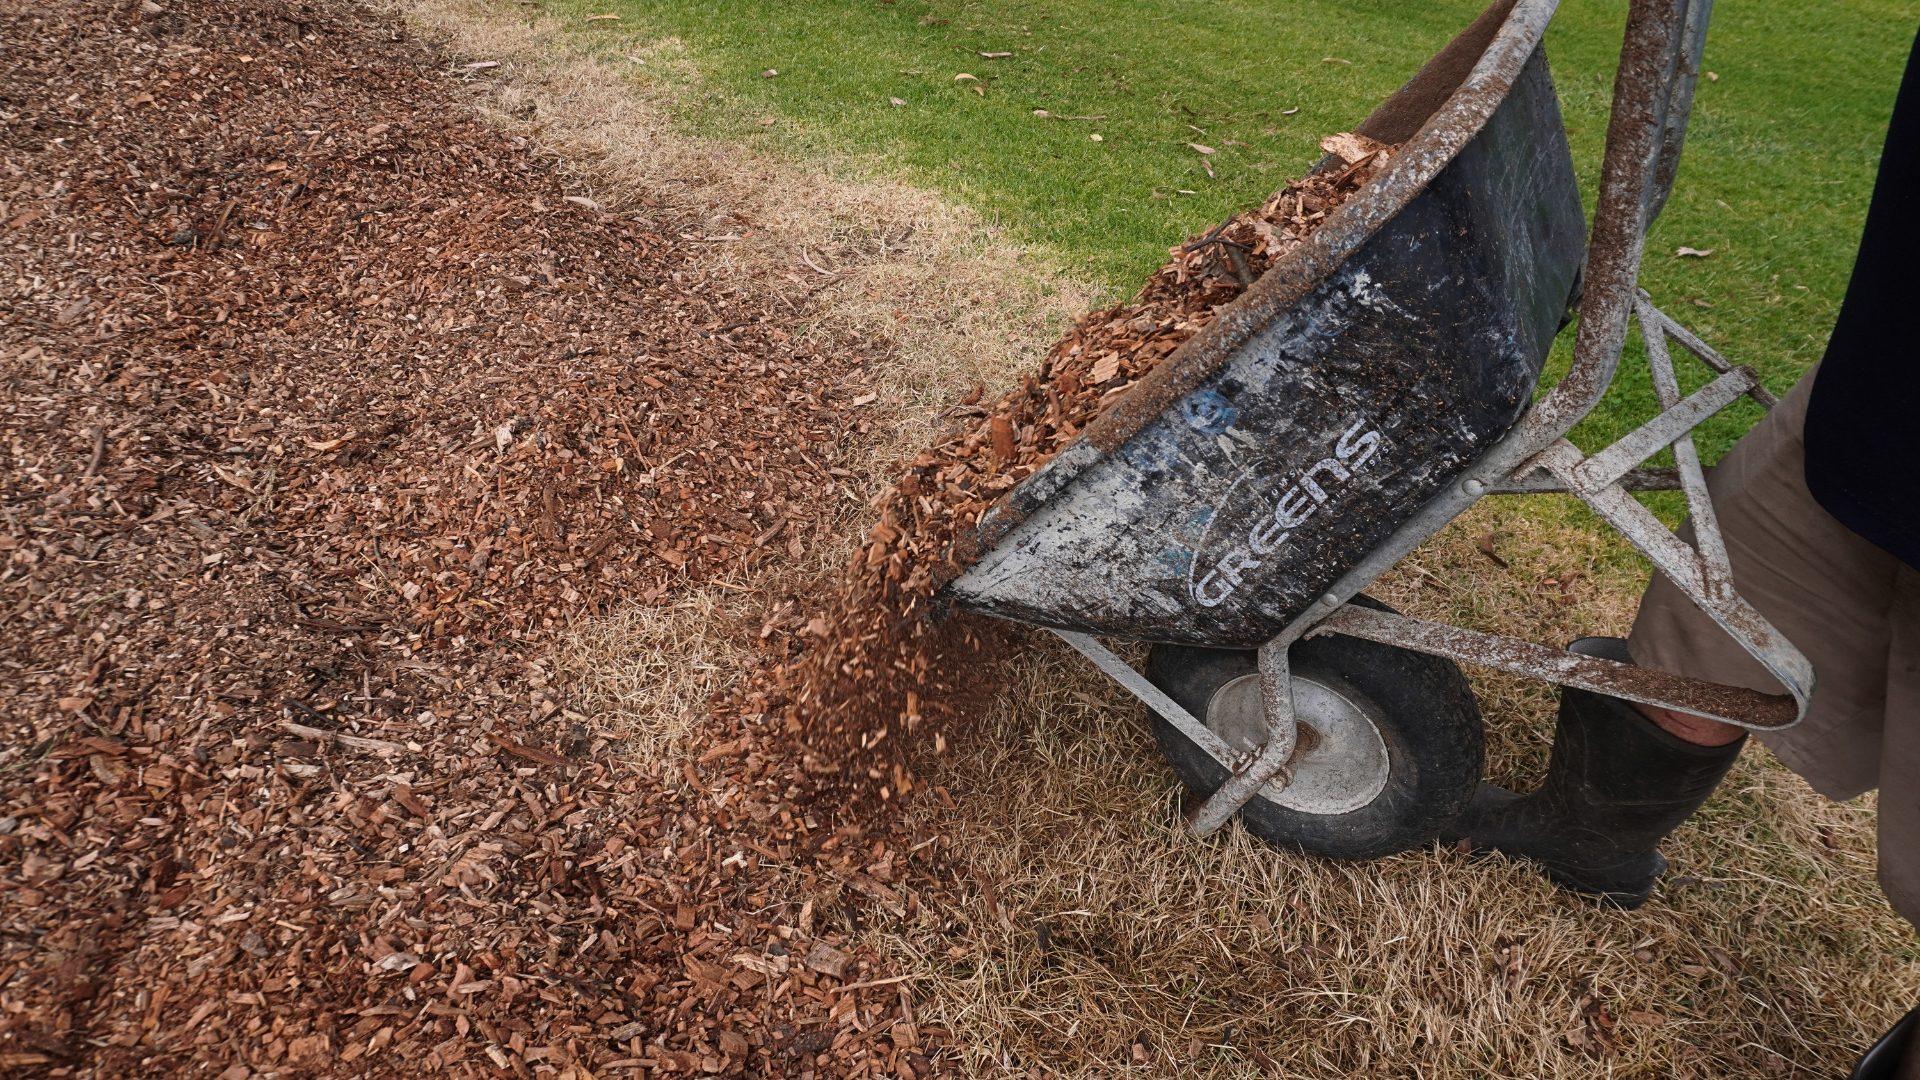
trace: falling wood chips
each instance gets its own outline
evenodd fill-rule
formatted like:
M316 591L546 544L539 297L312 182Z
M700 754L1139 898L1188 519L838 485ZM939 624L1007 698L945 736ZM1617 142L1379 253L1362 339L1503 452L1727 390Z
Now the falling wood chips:
M980 678L980 669L1002 645L993 628L978 620L933 618L935 596L979 554L972 547L976 526L993 503L1074 440L1102 411L1197 332L1277 260L1303 242L1341 202L1376 176L1392 150L1360 135L1341 133L1322 144L1338 162L1277 192L1263 204L1169 250L1171 258L1130 302L1082 317L1018 389L989 404L911 462L895 488L878 502L879 519L847 568L846 580L821 617L813 648L762 677L772 685L795 687L787 718L811 743L810 770L839 775L854 787L889 799L914 787L908 758L922 744L945 744L944 728L963 721L992 680Z

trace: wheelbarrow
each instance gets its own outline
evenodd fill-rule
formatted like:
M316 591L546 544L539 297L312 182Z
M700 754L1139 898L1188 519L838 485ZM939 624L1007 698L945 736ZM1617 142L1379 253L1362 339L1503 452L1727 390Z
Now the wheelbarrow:
M981 520L981 558L946 590L957 607L1052 629L1150 707L1159 746L1191 792L1190 829L1206 835L1236 814L1259 837L1319 854L1369 858L1430 843L1469 798L1482 772L1482 719L1457 662L1468 662L1762 730L1789 726L1803 716L1813 680L1808 662L1735 590L1690 430L1742 395L1773 404L1750 369L1733 366L1652 304L1635 283L1646 230L1670 190L1684 136L1710 0L1634 0L1629 16L1590 239L1542 40L1555 0L1498 0L1355 129L1399 148L1381 174ZM1784 696L1704 683L1526 641L1402 616L1365 597L1361 590L1484 495L1571 492L1632 543L1781 682ZM1586 455L1565 436L1600 400L1620 366L1630 316L1637 317L1661 412L1602 451ZM1693 545L1672 534L1631 492L1683 489L1693 522ZM1578 309L1572 370L1542 396L1535 393L1550 346ZM1711 382L1683 395L1670 341L1712 368ZM1144 674L1117 657L1100 638L1153 642ZM1645 461L1671 446L1675 467L1646 468Z

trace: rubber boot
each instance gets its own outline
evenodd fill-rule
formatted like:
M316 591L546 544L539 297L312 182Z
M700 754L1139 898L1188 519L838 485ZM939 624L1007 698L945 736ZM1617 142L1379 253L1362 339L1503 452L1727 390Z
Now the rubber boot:
M1920 1007L1916 1007L1904 1016L1861 1057L1849 1075L1848 1080L1897 1080L1902 1064L1908 1055L1915 1052L1916 1032L1920 1030Z
M1645 902L1666 864L1656 844L1699 808L1733 764L1746 738L1716 748L1688 743L1658 726L1626 701L1566 686L1562 694L1557 731L1546 778L1538 790L1525 796L1485 783L1445 835L1449 841L1464 841L1474 852L1496 852L1537 862L1560 887L1628 909ZM1629 661L1623 639L1589 638L1574 642L1569 651L1625 662Z

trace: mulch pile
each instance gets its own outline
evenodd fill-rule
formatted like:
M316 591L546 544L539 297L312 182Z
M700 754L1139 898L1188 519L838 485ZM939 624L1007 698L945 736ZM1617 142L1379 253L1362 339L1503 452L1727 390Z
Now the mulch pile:
M624 758L619 735L567 707L542 658L563 621L802 555L841 498L840 444L861 442L864 355L810 340L709 267L710 232L754 227L653 209L610 214L537 150L472 120L449 62L352 0L79 0L0 13L0 476L0 1073L55 1076L540 1074L926 1075L941 1033L917 1026L902 986L848 945L869 912L909 913L894 850L813 820L787 797L803 779L752 699L715 724L699 760L649 773ZM804 632L799 618L747 614L773 642Z
M807 734L812 769L842 772L852 789L887 799L913 790L912 758L926 749L943 750L953 726L976 714L980 670L1003 645L991 624L933 617L939 591L978 558L976 527L995 502L1072 442L1093 420L1325 221L1329 213L1381 172L1393 149L1349 132L1322 140L1335 163L1278 191L1263 204L1169 250L1171 258L1130 302L1082 316L1019 388L990 403L967 402L972 414L946 439L915 457L894 489L879 502L879 520L852 559L842 588L812 626L814 647L790 662L781 682L796 687L788 722Z

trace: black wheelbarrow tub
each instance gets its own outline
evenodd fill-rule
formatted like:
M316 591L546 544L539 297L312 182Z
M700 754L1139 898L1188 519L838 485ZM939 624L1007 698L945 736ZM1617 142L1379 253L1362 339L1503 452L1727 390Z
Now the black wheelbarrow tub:
M980 557L946 592L961 607L1023 622L1126 638L1218 647L1253 647L1273 636L1504 434L1524 411L1577 285L1585 224L1557 100L1540 43L1552 0L1501 0L1464 30L1356 130L1400 147L1376 178L1053 459L1003 497L978 528Z

